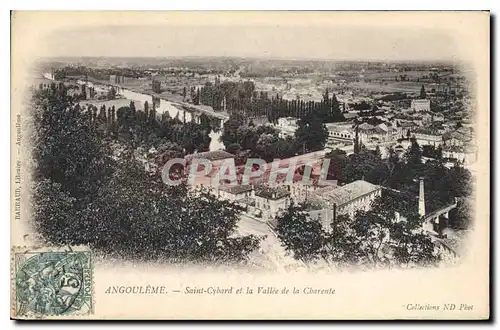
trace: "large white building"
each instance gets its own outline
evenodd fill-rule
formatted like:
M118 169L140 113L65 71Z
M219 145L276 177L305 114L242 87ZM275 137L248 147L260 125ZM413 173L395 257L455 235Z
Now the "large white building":
M385 123L376 126L364 123L358 126L359 141L366 145L367 145L390 141L397 139L399 135L398 131L392 127L393 126Z
M371 207L372 202L377 198L381 196L382 187L363 180L358 180L340 187L332 186L316 190L312 194L311 202L316 205L316 210L309 211L310 216L317 219L321 222L325 229L329 229L332 222L340 215L347 215L352 218L358 210L368 211Z
M475 164L477 160L477 147L471 144L463 146L453 145L445 145L442 150L442 154L443 158L455 159L465 165Z
M298 119L293 117L283 117L278 119L278 123L276 127L280 132L280 137L285 138L283 137L291 136L293 137L298 127L297 123Z
M253 188L249 185L243 185L237 184L239 185L230 185L222 186L217 190L217 194L219 198L235 202L252 196L252 192Z
M329 136L328 139L333 141L347 141L352 142L354 138L354 133L353 124L349 122L341 122L339 123L326 123L325 125L327 128Z
M442 144L443 144L443 135L441 134L436 130L425 128L418 128L414 130L413 131L413 135L417 141L417 142L420 146L429 145L436 147Z
M237 199L238 203L245 208L247 214L263 221L269 221L274 219L279 213L287 208L290 204L290 193L285 186L256 186L248 192L248 190L241 194L250 194L240 199Z

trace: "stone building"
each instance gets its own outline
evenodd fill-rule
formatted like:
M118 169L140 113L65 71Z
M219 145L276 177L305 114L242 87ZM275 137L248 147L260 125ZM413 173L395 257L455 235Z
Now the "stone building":
M371 204L376 198L381 196L382 187L363 180L358 180L340 187L334 186L318 189L311 194L310 203L315 206L308 212L312 218L317 218L323 225L325 229L329 229L332 222L340 215L347 215L352 218L358 210L362 210L367 211L371 209Z
M411 103L411 110L415 112L430 112L430 100L426 99L413 99Z

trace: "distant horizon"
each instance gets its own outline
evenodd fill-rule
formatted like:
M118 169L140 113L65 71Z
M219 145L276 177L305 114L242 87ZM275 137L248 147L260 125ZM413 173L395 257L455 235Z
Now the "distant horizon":
M313 58L281 57L262 57L252 56L210 55L160 56L130 56L122 55L104 56L92 55L86 56L49 55L38 58L40 60L83 59L99 59L103 58L108 59L156 59L160 60L179 59L227 59L250 60L273 61L300 61L323 62L355 62L378 63L404 63L423 64L427 63L431 64L456 64L460 60L432 59L381 59L347 59Z
M55 31L45 36L42 47L38 50L39 57L62 58L174 58L227 58L312 61L373 61L377 62L430 61L434 62L455 60L457 50L453 35L441 30L405 27L398 29L383 27L352 26L348 27L330 26L252 25L238 25L225 26L209 25L169 26L159 25L103 25L78 27Z

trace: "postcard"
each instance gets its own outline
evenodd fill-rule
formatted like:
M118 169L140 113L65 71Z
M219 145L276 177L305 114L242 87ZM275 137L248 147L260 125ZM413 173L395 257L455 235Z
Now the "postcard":
M490 318L490 16L488 11L435 12L233 11L220 12L132 11L12 11L11 16L12 42L11 65L11 318L18 320L343 320L484 320Z

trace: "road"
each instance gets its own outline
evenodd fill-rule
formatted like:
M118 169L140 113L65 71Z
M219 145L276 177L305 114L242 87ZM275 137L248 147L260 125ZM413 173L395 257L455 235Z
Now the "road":
M275 235L271 231L269 226L264 222L253 218L243 213L240 217L240 221L238 222L238 226L237 230L240 235L249 235L251 234L260 236L265 235Z
M289 255L287 255L285 250L281 245L279 241L268 225L264 222L253 218L247 215L242 214L238 223L237 234L242 236L251 234L259 236L266 236L264 240L262 241L259 249L250 255L250 262L259 267L285 272L291 268L301 267L300 263L295 260Z

